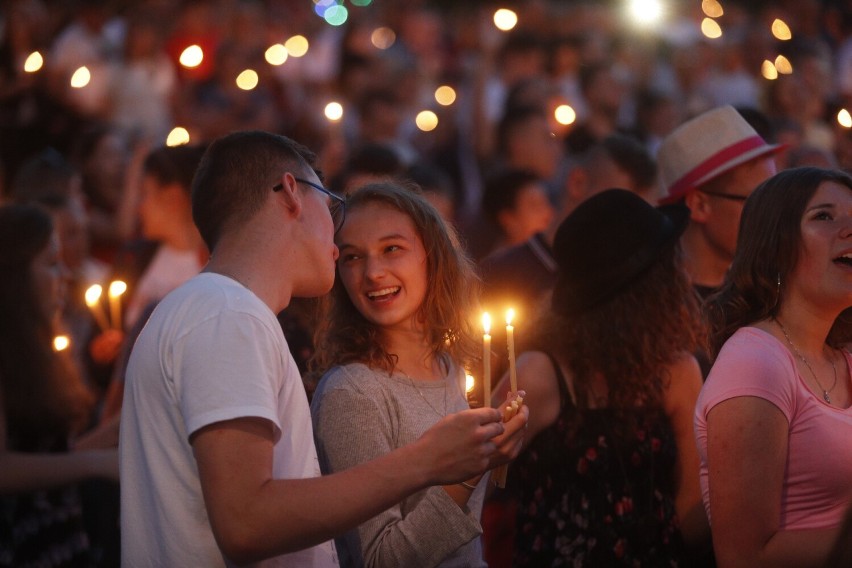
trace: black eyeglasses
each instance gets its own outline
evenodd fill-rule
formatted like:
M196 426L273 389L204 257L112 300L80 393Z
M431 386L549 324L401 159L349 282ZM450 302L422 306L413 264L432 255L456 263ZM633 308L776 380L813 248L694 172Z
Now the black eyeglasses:
M323 193L331 198L331 202L329 208L333 222L335 235L342 226L345 218L345 199L333 193L319 184L300 178L294 178L296 182L305 184ZM279 183L271 189L276 192L283 189L283 184Z
M748 196L733 194L722 192L715 192L703 190L699 189L699 191L708 195L719 197L721 198L739 202L745 202L748 198Z

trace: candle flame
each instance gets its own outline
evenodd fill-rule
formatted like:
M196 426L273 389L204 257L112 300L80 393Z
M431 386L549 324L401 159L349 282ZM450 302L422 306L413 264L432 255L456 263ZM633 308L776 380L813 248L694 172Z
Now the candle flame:
M484 331L486 335L490 333L491 321L491 315L487 312L482 313L482 323Z
M513 319L515 315L515 313L514 309L510 308L509 308L506 313L506 326L510 326Z
M124 294L127 289L127 284L120 280L116 280L111 282L108 291L109 296L112 298L118 297Z
M465 385L466 383L465 389L467 393L470 393L473 389L475 385L475 381L474 377L470 374L466 373L465 377L466 381Z
M70 339L65 335L57 335L53 341L53 347L55 351L59 352L64 350L68 348L70 344Z
M103 290L102 285L94 284L87 289L85 293L85 299L87 306L92 307L98 303L102 294Z

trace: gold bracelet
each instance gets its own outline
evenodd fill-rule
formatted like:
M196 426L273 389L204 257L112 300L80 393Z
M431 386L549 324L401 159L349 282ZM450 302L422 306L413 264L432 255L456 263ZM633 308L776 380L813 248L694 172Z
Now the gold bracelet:
M459 484L466 488L472 491L475 491L477 487L474 485L472 485L464 481L463 481Z

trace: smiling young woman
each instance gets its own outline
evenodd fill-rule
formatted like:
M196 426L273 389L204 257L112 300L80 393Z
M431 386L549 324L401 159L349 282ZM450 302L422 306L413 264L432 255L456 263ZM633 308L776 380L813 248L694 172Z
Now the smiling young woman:
M466 316L476 310L478 280L452 229L444 223L437 211L415 189L391 184L370 184L359 189L347 199L347 217L336 239L340 252L335 283L318 338L315 366L325 373L313 397L311 408L318 453L325 474L344 470L393 450L416 438L439 419L468 407L464 392L464 364L480 353ZM342 566L485 566L479 536L482 530L479 521L488 475L441 487L433 487L404 500L336 541ZM503 452L516 455L523 436L505 436L494 440ZM525 412L506 424L508 432L518 432L526 418Z
M701 457L701 479L703 496L713 528L714 546L720 566L823 566L846 511L852 504L852 488L847 481L852 473L852 389L850 385L850 355L844 347L852 337L852 177L843 172L811 168L798 168L781 172L760 185L745 204L736 255L722 291L709 302L718 357L699 398L696 410L696 435Z

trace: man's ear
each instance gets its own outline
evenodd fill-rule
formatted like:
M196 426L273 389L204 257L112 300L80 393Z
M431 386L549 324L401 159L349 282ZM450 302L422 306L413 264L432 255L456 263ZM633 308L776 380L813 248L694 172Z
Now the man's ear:
M690 220L700 223L704 223L708 220L712 213L712 207L707 195L695 189L688 192L683 200L690 211Z
M299 190L298 183L290 172L286 172L279 181L281 188L273 192L274 197L277 199L281 206L285 208L292 217L296 218L301 214L303 194Z

